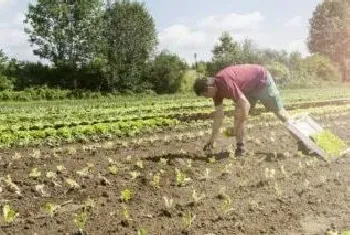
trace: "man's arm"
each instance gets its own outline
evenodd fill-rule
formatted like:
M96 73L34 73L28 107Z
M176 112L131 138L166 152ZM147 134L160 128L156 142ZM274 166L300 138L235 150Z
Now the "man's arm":
M244 142L245 126L245 121L249 113L250 108L250 104L249 102L243 94L240 99L236 102L236 107L234 117L235 117L234 124L234 128L236 136L236 142L238 143L242 143Z
M211 137L209 141L210 143L214 143L216 139L219 132L219 130L222 124L224 117L224 108L223 104L221 104L216 106L215 107L215 111L214 118L212 126L212 133Z

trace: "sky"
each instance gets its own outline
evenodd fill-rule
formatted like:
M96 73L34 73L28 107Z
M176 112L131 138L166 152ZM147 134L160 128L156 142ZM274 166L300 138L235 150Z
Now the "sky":
M157 0L142 0L154 19L159 38L158 50L167 49L189 62L193 62L195 52L199 60L209 60L212 55L212 50L222 32L227 31L235 39L239 41L249 37L260 48L284 49L288 51L300 51L304 56L308 55L306 43L308 35L308 23L315 8L323 0L296 0L290 1L280 0ZM29 3L35 3L35 0L0 0L0 47L8 56L23 60L37 61L38 57L33 56L32 49L28 40L28 36L24 32L23 20Z

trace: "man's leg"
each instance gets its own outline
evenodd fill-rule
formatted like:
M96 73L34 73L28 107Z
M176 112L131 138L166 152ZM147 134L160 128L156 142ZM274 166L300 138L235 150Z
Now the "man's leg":
M271 112L275 113L279 120L283 121L281 122L286 122L291 119L289 114L284 108L282 100L278 89L270 74L268 74L267 79L267 84L265 88L260 92L259 93L259 100L263 103L267 110L271 111Z
M248 96L246 97L250 104L250 109L249 114L254 115L256 114L255 106L256 106L258 100L259 99L254 96Z

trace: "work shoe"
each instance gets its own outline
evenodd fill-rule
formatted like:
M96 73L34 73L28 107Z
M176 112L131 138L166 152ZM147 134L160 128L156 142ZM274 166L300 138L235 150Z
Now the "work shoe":
M246 152L246 148L245 148L243 143L239 143L239 145L238 143L235 151L235 156L238 157L243 156L245 155L247 151Z

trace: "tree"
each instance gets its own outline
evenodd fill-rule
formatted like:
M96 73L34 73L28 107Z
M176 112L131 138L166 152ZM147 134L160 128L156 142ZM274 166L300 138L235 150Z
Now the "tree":
M260 51L259 50L253 41L254 40L249 39L245 39L242 44L241 47L241 54L239 62L242 63L261 63Z
M240 59L241 55L241 51L240 46L230 35L228 32L224 32L219 39L219 44L215 45L212 51L213 54L212 63L207 64L209 74L212 76L221 69L222 69L227 66L238 63Z
M188 66L182 59L175 55L167 51L161 51L160 55L156 56L151 66L150 70L148 74L148 81L152 84L152 88L158 93L162 94L163 93L174 93L180 90L184 77L184 75Z
M0 75L5 69L5 63L6 63L8 59L3 51L0 49Z
M108 62L108 80L110 90L117 90L121 91L132 90L132 91L136 90L140 84L143 70L157 44L157 34L155 28L154 20L146 8L144 4L128 0L117 1L108 7L105 18L107 26L107 30L105 31L106 45L105 55Z
M332 62L329 58L321 55L316 54L311 56L304 59L303 60L301 67L301 69L307 71L309 79L313 79L316 81L339 81L341 80L341 76L338 69Z
M271 62L268 64L266 66L269 71L274 79L275 79L277 83L281 84L285 83L289 80L290 74L290 72L287 66L284 64L277 61L273 61L275 62Z
M25 30L29 37L32 46L35 46L33 53L41 58L49 60L57 67L61 67L68 66L74 69L88 63L96 54L96 48L101 38L100 29L101 31L101 20L103 0L91 0L87 1L69 0L54 1L42 0L37 0L37 4L29 4L29 9L24 22L29 25Z
M313 17L311 18L309 23L310 25L308 43L309 50L313 53L319 53L330 58L339 65L342 72L343 81L349 80L347 75L349 68L350 52L349 54L350 42L350 2L347 0L326 0L318 5L313 13Z

